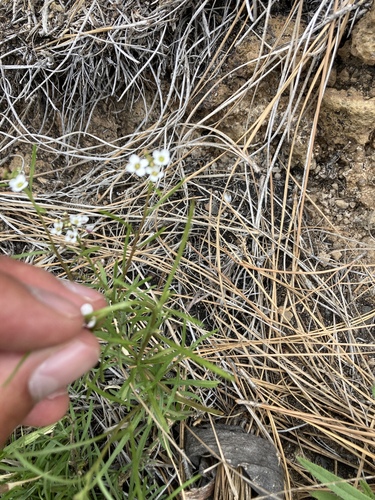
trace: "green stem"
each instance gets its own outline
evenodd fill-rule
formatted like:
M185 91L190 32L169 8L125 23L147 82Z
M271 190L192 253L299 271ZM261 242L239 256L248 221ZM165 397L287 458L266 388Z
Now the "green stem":
M63 260L52 238L49 230L46 224L42 215L43 209L39 207L34 198L31 191L28 189L24 189L25 192L29 198L32 204L35 209L43 227L46 233L48 239L51 245L53 251L69 279L70 280L74 280L70 270Z
M3 388L7 386L11 381L13 379L17 372L26 360L30 354L30 352L26 352L19 361L14 369L1 386Z

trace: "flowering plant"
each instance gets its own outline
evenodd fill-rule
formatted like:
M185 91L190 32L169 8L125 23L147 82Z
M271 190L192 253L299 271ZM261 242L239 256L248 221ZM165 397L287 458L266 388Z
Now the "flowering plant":
M137 176L142 177L147 174L149 175L149 180L155 183L164 176L163 167L168 165L170 161L170 152L166 149L153 151L152 155L148 154L145 155L145 158L142 158L136 154L131 155L125 169L129 173L135 173Z
M89 218L87 215L77 214L65 214L63 218L57 219L53 222L53 226L49 230L50 235L61 236L65 230L65 242L69 244L76 244L80 237L81 237L82 229L86 229L87 232L91 232L93 225L87 225ZM40 216L45 210L37 205L34 199L31 191L34 163L30 167L30 179L28 180L24 174L20 172L13 173L13 177L9 181L9 186L12 191L16 193L23 191L27 194ZM34 162L36 155L36 148L33 152ZM141 160L143 166L145 161L148 164L147 160ZM132 161L134 162L134 157ZM44 226L43 219L42 222Z
M28 182L26 179L25 175L21 173L19 173L16 177L12 178L9 182L9 186L12 191L15 192L20 192L24 190L24 189L28 187Z
M65 237L65 242L70 244L74 244L78 241L81 236L82 231L89 220L89 218L87 215L75 214L65 214L62 219L56 219L53 224L53 226L50 230L50 234L58 236L62 235L64 230L66 230ZM89 231L87 226L86 228L87 232L91 232L91 230Z
M138 155L134 154L132 154L129 159L129 161L127 165L126 166L125 170L130 173L134 173L138 176L141 177L145 175L146 171L146 167L148 167L149 163L147 159L141 159Z

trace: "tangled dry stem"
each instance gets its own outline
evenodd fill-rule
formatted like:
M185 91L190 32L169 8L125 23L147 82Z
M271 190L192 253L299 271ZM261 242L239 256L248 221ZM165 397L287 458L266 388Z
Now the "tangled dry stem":
M0 120L0 149L5 160L16 143L37 144L40 152L65 158L60 171L44 169L36 175L37 202L47 210L46 223L65 212L88 213L96 227L84 244L98 247L95 255L110 275L115 261L122 260L124 228L101 214L101 208L125 219L137 230L142 219L148 184L124 174L124 160L129 154L161 145L171 148L173 161L159 187L165 195L183 178L182 187L146 217L127 278L151 276L160 280L170 272L186 220L189 203L195 199L196 217L174 287L173 306L200 318L207 328L217 331L198 352L236 375L236 382L214 392L200 391L204 404L220 409L229 420L239 418L248 429L270 439L277 446L285 471L287 498L304 498L310 480L294 460L296 454L325 458L340 473L344 465L355 480L374 475L374 407L370 389L374 382L372 332L375 313L360 309L361 298L374 293L373 270L363 259L366 250L339 235L322 214L321 227L310 227L304 206L309 202L308 178L321 100L338 45L366 4L350 0L294 3L286 19L284 33L271 39L266 33L276 2L227 2L176 0L153 2L126 1L111 3L77 1L30 3L9 0L0 6L0 19L8 19L0 45L1 67ZM14 254L37 249L44 253L28 259L57 273L62 272L49 250L49 241L26 197L3 192L1 246ZM97 106L114 102L129 114L140 101L144 112L135 129L111 142L89 130ZM260 40L257 58L242 63L252 71L230 97L201 114L202 106L239 67L226 69L234 47L253 34ZM275 73L278 79L277 90L236 141L228 136L221 127L246 97L256 105L261 86ZM323 263L317 255L316 242L331 235L342 238L343 261ZM293 149L301 131L308 131L304 173L300 180L292 176ZM63 257L70 261L76 277L86 272L84 259L78 258L57 239ZM105 411L106 401L98 396L106 418L99 423L107 430L121 417ZM146 248L138 244L163 226L166 230ZM167 322L165 329L178 342L178 323ZM206 377L192 363L184 366L191 376ZM282 187L275 179L274 170L282 168ZM190 330L192 341L202 333L197 327ZM171 485L180 472L178 464L169 480ZM150 207L160 201L156 192L149 201ZM52 184L38 184L38 180L51 176ZM225 191L233 195L231 204L222 197ZM121 460L130 460L124 450ZM160 460L155 449L154 463Z

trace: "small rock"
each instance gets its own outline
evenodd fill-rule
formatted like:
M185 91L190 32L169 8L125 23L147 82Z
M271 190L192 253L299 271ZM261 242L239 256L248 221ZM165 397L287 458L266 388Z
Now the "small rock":
M329 75L327 85L331 87L333 87L335 85L337 77L337 72L336 68L332 68L331 73Z
M375 38L374 34L375 18L375 3L374 3L371 10L360 20L353 30L352 37L352 42L351 53L356 57L357 57L367 65L375 65Z
M339 250L335 250L330 253L330 254L333 259L337 261L339 261L340 260L342 256L342 252Z
M330 141L339 144L345 136L352 138L360 145L366 145L369 141L375 119L375 103L373 98L369 99L359 90L352 88L345 90L338 90L334 88L327 88L323 99L322 112L320 116L320 125L324 134L326 134Z
M336 206L341 209L347 209L349 207L349 203L342 199L336 199L335 202Z
M340 79L342 83L346 83L349 82L350 78L350 76L349 72L347 68L345 68L340 72L339 76L339 80Z
M294 316L292 312L289 310L283 307L280 307L278 310L279 313L286 321L291 322Z
M328 265L330 261L330 255L327 254L323 252L317 256L320 262L323 266Z
M368 225L373 226L375 223L375 211L371 211L368 216Z

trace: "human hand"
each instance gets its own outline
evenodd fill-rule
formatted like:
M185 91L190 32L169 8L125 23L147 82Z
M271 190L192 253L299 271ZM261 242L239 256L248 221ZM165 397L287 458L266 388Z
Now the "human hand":
M76 283L60 280L41 269L0 256L0 448L17 425L45 426L59 420L67 410L70 401L65 387L97 363L99 355L99 345L94 335L83 326L83 319L80 309L83 304L90 303L95 310L104 307L106 303L103 297L97 292Z

